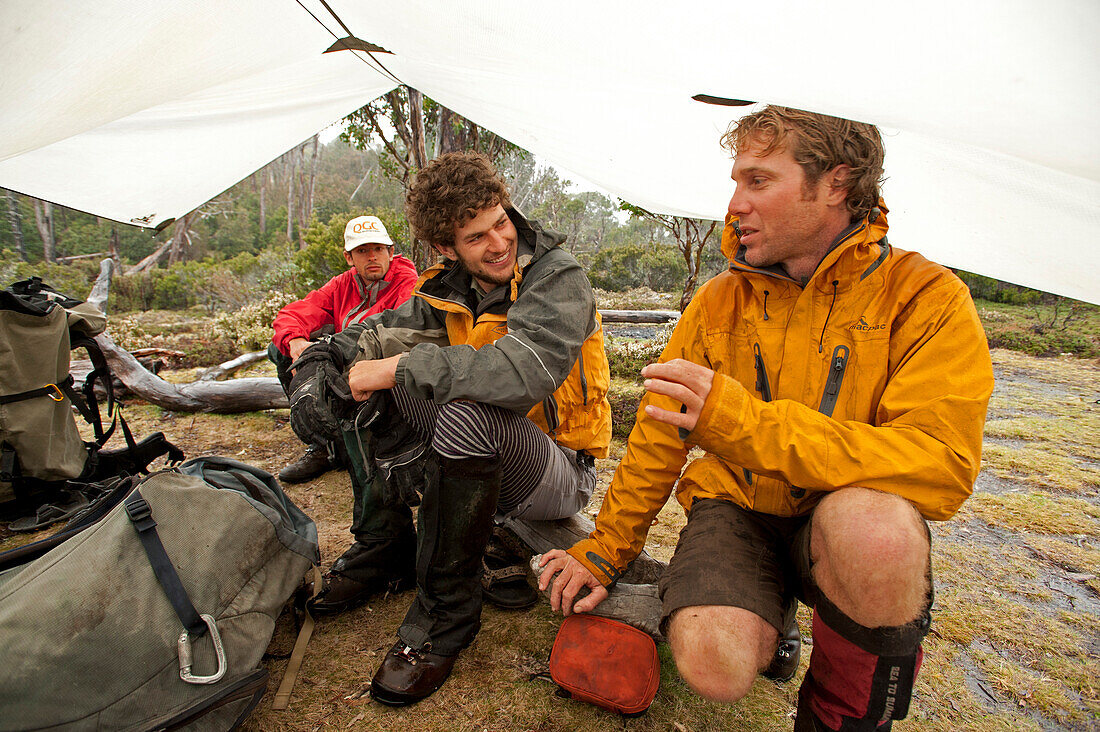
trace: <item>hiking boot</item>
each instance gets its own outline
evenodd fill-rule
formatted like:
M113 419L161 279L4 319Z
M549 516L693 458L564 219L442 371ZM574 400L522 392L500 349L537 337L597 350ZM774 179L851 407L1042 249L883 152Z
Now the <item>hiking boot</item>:
M415 586L415 577L410 575L387 578L380 576L373 577L366 581L360 581L330 570L325 573L321 590L317 597L306 601L306 606L316 615L336 614L352 609L365 603L371 598L384 593L398 593ZM313 582L308 582L303 589L304 596L310 598L313 594Z
M792 598L784 613L784 629L779 638L777 648L770 664L761 672L765 677L776 681L783 682L790 680L797 672L800 660L801 638L796 616L798 604L797 600Z
M371 682L370 693L375 700L390 706L402 706L415 703L431 695L447 680L458 655L444 656L425 651L418 651L399 640L387 654Z
M415 565L416 537L410 525L391 538L373 538L354 542L324 575L322 587L317 597L305 602L309 609L318 614L336 614L356 607L381 594L401 592L415 586ZM308 582L302 591L305 599L313 596L313 582Z
M327 449L323 446L317 445L308 445L304 454L299 460L284 467L278 474L279 481L286 484L295 484L310 481L322 475L335 467L329 457Z

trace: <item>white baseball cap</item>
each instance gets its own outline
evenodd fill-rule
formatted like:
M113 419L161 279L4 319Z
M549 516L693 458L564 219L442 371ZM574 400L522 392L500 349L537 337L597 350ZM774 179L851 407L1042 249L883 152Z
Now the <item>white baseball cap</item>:
M346 226L344 234L345 250L349 252L362 245L369 243L383 244L392 247L394 244L381 220L374 216L360 216L349 221Z

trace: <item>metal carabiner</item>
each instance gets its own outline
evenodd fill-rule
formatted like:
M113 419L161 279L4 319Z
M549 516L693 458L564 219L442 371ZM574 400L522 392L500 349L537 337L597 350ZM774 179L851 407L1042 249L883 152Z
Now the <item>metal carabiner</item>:
M185 682L193 684L212 684L218 682L225 674L227 669L225 653L213 616L206 614L199 615L208 627L215 652L217 661L217 669L214 674L206 676L196 676L191 673L193 659L190 633L185 629L177 640L180 669L180 677Z
M60 389L56 384L51 383L44 386L43 388L47 390L46 395L55 402L60 402L64 400L64 395Z

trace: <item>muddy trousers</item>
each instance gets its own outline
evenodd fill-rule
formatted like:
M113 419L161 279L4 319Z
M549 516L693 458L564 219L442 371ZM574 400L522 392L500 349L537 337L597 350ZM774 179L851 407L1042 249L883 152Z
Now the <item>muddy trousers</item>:
M501 486L501 461L498 456L460 459L439 456L435 462L439 471L428 479L418 517L419 528L416 561L417 595L398 632L399 638L412 648L446 656L456 655L473 640L480 628L482 593L480 578L482 557L490 537Z
M413 577L416 538L411 509L405 505L390 506L383 503L378 482L382 479L369 456L369 441L351 431L343 433L354 500L351 531L356 541L332 564L333 571L366 584L372 584L380 580L388 582L400 578Z
M921 641L929 630L930 616L928 607L916 621L899 627L865 628L844 615L822 595L816 603L813 621L814 644L808 672L800 690L794 732L884 732L891 729L892 720L904 718L908 711L912 687L922 659Z

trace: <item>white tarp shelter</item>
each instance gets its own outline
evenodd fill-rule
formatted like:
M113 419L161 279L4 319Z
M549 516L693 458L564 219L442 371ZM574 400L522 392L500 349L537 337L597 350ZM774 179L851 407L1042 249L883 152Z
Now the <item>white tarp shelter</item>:
M729 158L716 141L731 119L747 109L693 102L694 94L788 105L876 123L887 133L887 198L893 243L949 265L1084 300L1100 301L1100 5L1096 0L930 0L924 3L790 0L667 3L658 1L521 3L486 0L417 1L319 0L178 0L157 4L136 0L3 0L0 14L0 186L126 223L153 226L191 210L290 148L402 81L486 128L639 206L670 213L721 219L732 189ZM324 52L336 39L351 34L392 53Z

